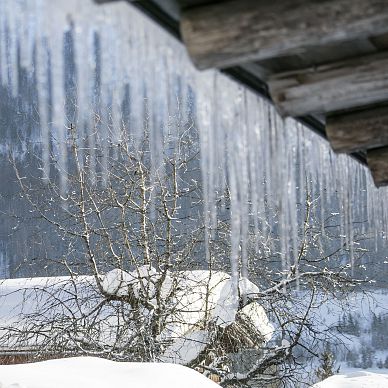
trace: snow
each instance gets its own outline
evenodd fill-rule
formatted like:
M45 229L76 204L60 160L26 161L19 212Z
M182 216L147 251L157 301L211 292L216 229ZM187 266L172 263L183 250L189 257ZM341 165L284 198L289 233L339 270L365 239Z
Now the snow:
M140 299L144 298L148 303L141 311L145 318L158 303L164 303L163 307L166 312L166 325L159 335L158 340L166 346L164 353L158 358L162 361L186 364L197 357L209 342L207 330L209 324L225 327L235 322L238 306L234 303L232 278L226 273L221 271L194 270L196 271L167 272L161 285L162 302L156 299L156 285L162 275L150 266L140 266L131 272L114 269L101 276L101 284L105 293L122 297L131 294ZM101 300L102 296L98 292L94 278L90 276L60 277L4 280L0 284L0 330L4 335L11 326L21 330L36 320L44 325L60 318L68 321L81 316L87 316ZM118 312L107 305L99 313L100 330L95 340L108 346L118 340L116 330L122 318ZM261 305L257 302L252 302L238 312L244 319L249 320L262 336L263 343L270 340L274 329ZM42 338L37 337L24 339L22 344L13 336L6 345L11 346L36 346ZM241 295L251 295L259 290L253 283L245 279L242 283ZM54 303L56 308L51 308L53 301L59 301L63 303ZM167 298L173 288L173 296ZM78 300L73 296L78 293ZM94 314L89 318L94 320Z
M363 370L345 374L334 375L328 378L321 382L314 385L313 388L386 388L388 385L388 374L376 373Z
M266 313L263 307L257 302L253 302L244 307L241 311L242 315L243 314L248 318L264 337L266 341L269 341L272 337L274 330L274 328L270 322Z
M109 387L124 388L196 388L200 387L205 388L219 387L215 383L193 370L180 365L156 363L137 363L117 362L91 357L78 357L74 358L60 359L29 364L11 365L0 365L0 388L105 388Z
M172 345L167 348L164 352L162 357L162 361L172 362L186 365L197 357L206 347L209 342L209 333L204 330L200 330L185 334L184 336L175 340Z
M156 284L161 277L161 273L159 273L151 266L147 265L143 265L137 267L134 271L128 272L118 269L114 269L103 276L102 285L104 291L108 294L120 296L128 295L130 289L136 297L143 293L151 303L156 303L155 297L156 293ZM165 299L171 290L172 282L168 273L163 282L161 289L161 297Z
M372 348L372 327L373 317L378 316L387 316L388 312L388 294L386 290L375 290L372 292L354 292L348 295L345 299L325 298L316 313L315 319L318 324L319 330L323 333L329 330L338 337L338 344L336 347L336 358L339 363L343 363L340 370L344 369L346 354L350 351L355 354L360 354L363 348L367 347ZM339 333L336 328L343 316L347 316L351 314L352 318L358 323L360 332L358 336L350 333ZM380 360L384 361L388 354L388 349L384 350L375 351L376 361Z
M249 297L250 295L254 295L261 292L260 291L260 290L258 286L257 286L253 283L247 278L246 277L242 277L239 282L239 285L240 295L245 295Z
M75 280L67 276L61 276L59 277L42 277L28 278L8 279L0 281L0 326L6 326L18 320L21 314L30 314L42 308L50 297L71 286ZM79 276L76 280L77 285L82 286L82 292L86 292L86 287L94 282L93 278L89 276Z
M118 269L114 269L104 275L103 280L101 284L104 291L107 293L112 295L123 296L128 294L128 288L135 279L127 273Z
M359 318L361 324L366 327L369 325L372 319L373 315L384 314L388 314L388 294L386 290L378 289L371 292L354 292L348 295L343 300L334 298L330 298L324 303L321 305L319 313L324 318L326 326L336 325L340 316L346 312L351 312L355 317Z
M210 317L218 326L227 326L234 322L238 307L238 303L234 297L232 279L227 273L220 271L211 272L204 270L196 270L173 273L169 271L161 287L161 295L166 296L171 290L173 281L177 282L176 293L177 306L176 310L180 311L180 323L171 328L171 332L183 334L191 329L190 325L195 325L202 321L210 310ZM141 290L147 290L151 303L157 303L154 299L155 289L155 284L161 275L153 268L149 266L142 266L131 272L127 272L117 269L108 272L103 278L102 284L105 292L122 296L127 292L129 287L134 291L135 295ZM263 309L259 304L255 303L245 307L244 313L251 318L253 322L260 326L261 331L269 338L273 329ZM247 279L243 279L240 284L240 294L248 296L259 292L258 287Z
M37 334L23 339L16 335L10 336L10 329L15 328L21 332L26 329L32 324L47 325L51 322L59 317L67 318L71 315L74 319L83 315L89 310L91 305L97 303L101 300L96 293L96 285L93 277L89 276L79 276L75 278L68 276L61 276L59 277L47 277L7 279L0 282L0 333L1 347L11 348L16 347L19 349L35 347L41 343L42 337ZM77 304L74 295L76 289L84 303ZM104 320L105 325L109 328L109 322ZM109 336L109 330L102 334ZM64 303L54 303L60 301Z

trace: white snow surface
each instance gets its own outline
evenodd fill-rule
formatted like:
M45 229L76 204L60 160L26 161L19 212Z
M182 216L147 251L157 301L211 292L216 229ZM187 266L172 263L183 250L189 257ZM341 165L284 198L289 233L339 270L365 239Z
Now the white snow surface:
M336 357L339 362L343 361L349 351L355 354L360 354L363 347L368 347L373 348L372 341L372 322L374 316L380 316L385 317L388 313L388 291L381 289L377 289L372 292L367 293L357 292L350 294L344 300L329 298L320 306L317 312L316 321L320 322L319 329L323 332L330 330L340 337L336 349ZM334 329L339 324L341 317L349 315L350 313L355 321L357 321L360 327L360 332L359 336L339 333ZM385 350L377 350L375 356L379 356L375 359L376 363L380 358L383 362L388 354ZM345 366L345 364L341 366L341 371Z
M116 268L105 274L102 279L102 287L107 294L122 296L127 295L130 288L137 298L141 295L146 296L151 303L155 303L156 289L156 283L160 280L161 276L154 267L147 265L143 265L137 267L134 271L128 272ZM166 298L171 291L172 281L169 273L168 273L163 281L161 289L161 297Z
M226 326L234 322L238 307L238 301L235 300L231 278L227 273L220 271L195 270L172 273L168 273L161 287L161 296L166 296L170 293L173 281L177 281L176 298L178 305L176 310L180 311L181 318L179 324L180 328L174 325L173 332L186 332L189 325L196 324L204 319L206 314L206 307L210 312L210 319L214 319L219 326ZM155 284L161 276L155 269L149 266L141 266L131 272L126 272L119 269L115 269L107 273L103 278L102 285L105 291L110 294L125 295L131 286L136 296L140 292L147 292L150 300L155 303ZM259 322L268 340L273 330L262 307L256 303L254 307L246 308L245 315L252 315L251 319L255 322ZM247 279L241 279L240 294L249 296L259 292L258 287Z
M0 365L0 388L105 388L109 387L122 388L199 388L207 388L218 387L218 385L192 369L180 365L157 363L138 363L116 362L93 357L78 357L74 358L60 359L28 364L10 365Z
M227 273L219 271L194 270L196 271L167 272L161 286L161 298L166 299L174 286L174 295L166 305L166 309L170 308L171 313L167 316L166 325L159 338L161 342L168 344L159 361L186 364L197 357L209 341L206 327L209 322L221 326L226 326L234 322L238 307L233 291L232 279ZM6 333L9 327L15 326L19 329L23 329L21 318L26 315L33 317L39 311L38 319L43 322L64 317L68 319L86 313L101 301L94 278L90 276L20 279L3 280L0 284L0 333ZM130 292L137 297L144 297L153 305L157 305L156 290L157 283L161 278L161 273L149 266L141 266L131 272L126 272L116 268L101 277L101 285L105 292L112 295L124 296ZM240 312L262 334L264 342L270 340L274 329L261 305L257 302L253 302L243 308ZM115 315L107 308L100 313L101 331L96 341L108 345L116 340L116 328L120 323L120 314ZM22 343L11 338L6 347L27 347L39 345L41 338L38 336L32 339L28 338ZM240 295L251 295L259 291L250 280L243 279ZM72 296L76 292L81 295L82 303L76 303ZM50 309L50 298L63 301ZM144 308L143 314L147 315L151 312Z
M176 339L164 352L162 360L168 362L172 362L180 364L187 364L191 361L195 359L206 347L208 343L209 339L209 333L204 330L199 330L197 331L190 332L181 337Z
M376 373L363 370L359 370L359 371L343 374L334 375L323 381L314 385L313 388L384 388L388 387L388 374Z
M274 331L274 327L270 322L266 313L263 307L259 303L255 302L249 304L242 309L241 312L243 314L248 318L249 318L254 325L264 337L266 341L269 341L272 337Z
M203 328L206 321L211 321L220 326L228 326L234 322L238 309L238 301L235 297L232 279L227 273L221 271L193 270L167 274L161 286L161 295L166 296L170 293L174 283L176 284L175 297L175 312L168 320L167 328L160 335L161 339L174 339L173 343L167 347L162 357L163 361L185 364L196 358L205 347L208 342L208 334ZM140 292L147 293L148 298L152 303L156 303L155 296L155 284L161 276L154 268L147 266L142 266L130 273L115 269L106 274L103 280L104 290L108 293L122 295L131 288L137 296ZM257 302L253 302L243 308L241 312L258 330L262 334L265 341L269 341L272 336L274 329L261 305ZM241 280L240 295L252 296L259 291L258 287L246 278Z

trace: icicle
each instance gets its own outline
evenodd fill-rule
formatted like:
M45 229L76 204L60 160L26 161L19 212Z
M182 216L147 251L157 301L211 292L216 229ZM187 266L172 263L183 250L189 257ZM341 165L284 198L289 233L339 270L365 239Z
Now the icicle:
M319 244L324 245L325 229L324 221L330 204L338 202L342 243L346 248L353 266L354 262L354 238L358 231L353 225L355 221L367 219L370 227L361 232L375 230L376 245L381 232L387 232L386 190L376 190L368 172L344 156L336 157L324 142L292 120L283 121L269 104L222 75L214 72L200 73L195 71L181 45L125 2L99 6L90 0L56 0L0 0L0 83L14 97L18 96L20 67L29 75L37 90L43 178L47 181L50 176L51 152L56 160L61 195L66 198L68 159L68 136L66 131L65 102L63 39L66 32L73 34L77 91L77 125L81 164L85 162L91 183L101 180L103 185L108 183L110 158L118 155L117 147L124 138L129 140L134 151L142 152L146 133L148 137L153 183L164 174L163 157L175 152L179 130L195 124L199 126L205 226L208 230L216 231L220 201L225 204L225 191L229 191L231 207L231 266L233 283L237 285L240 274L245 277L248 273L248 254L252 233L256 251L263 245L264 249L277 248L284 273L293 269L298 276L298 225L304 221L307 194L314 200L321 198L314 215L321 220L321 237ZM205 233L206 253L209 257L210 234Z
M3 87L7 86L7 81L8 75L7 77L8 62L6 54L7 37L6 30L6 20L7 12L0 12L0 82Z
M11 5L15 8L13 11L8 13L8 19L7 17L8 27L8 50L9 56L8 60L10 64L10 70L8 75L10 79L11 93L15 99L18 95L19 81L18 66L18 37L16 31L20 24L20 20L19 20L21 12L20 6L20 2L17 2Z
M45 42L39 41L36 49L37 77L38 102L39 120L41 131L42 157L42 172L43 179L47 182L50 176L50 140L49 117L49 92L47 87L48 83L48 64L49 60L48 55L48 50Z
M52 124L54 153L59 173L60 194L64 199L67 193L67 176L68 172L67 163L67 135L65 125L65 112L64 73L63 42L63 32L68 29L66 21L66 15L58 12L53 11L53 18L51 23L49 23L50 36L49 43L49 50L51 61L52 97ZM63 26L63 30L57 28L57 26Z
M76 140L78 148L79 162L81 169L84 165L84 151L85 145L84 143L85 139L84 130L87 134L87 129L90 124L86 118L88 115L87 111L89 107L87 104L89 95L88 91L88 87L90 87L89 80L89 70L87 66L77 66L77 117L77 136ZM92 54L89 52L88 41L88 32L87 25L77 25L75 28L74 38L75 46L75 63L81 63L85 58L89 58Z
M215 189L212 186L213 178L210 174L210 170L209 159L209 155L213 150L209 149L210 138L212 135L211 121L210 120L211 114L210 107L207 100L208 97L211 92L213 84L213 72L208 72L200 75L196 80L196 84L199 94L197 107L198 123L201 129L200 143L201 149L202 190L204 198L204 204L203 206L205 226L205 250L207 263L210 259L209 240L209 236L208 236L211 224L211 212L214 206L210 203L209 196L209 191Z

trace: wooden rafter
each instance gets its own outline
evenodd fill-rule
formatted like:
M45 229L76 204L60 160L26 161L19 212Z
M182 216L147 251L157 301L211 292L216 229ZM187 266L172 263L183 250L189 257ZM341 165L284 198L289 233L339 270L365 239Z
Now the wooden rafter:
M279 57L291 54L307 52L310 48L322 46L326 44L387 33L388 29L388 0L332 0L320 1L298 0L239 0L237 1L227 1L190 8L184 11L181 20L181 29L183 40L194 63L199 69L214 68L222 68L247 62Z

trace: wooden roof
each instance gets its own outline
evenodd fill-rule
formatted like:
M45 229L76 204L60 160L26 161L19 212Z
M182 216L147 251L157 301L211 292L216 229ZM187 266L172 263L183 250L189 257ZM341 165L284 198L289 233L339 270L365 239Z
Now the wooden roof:
M368 164L377 186L388 184L388 0L217 0L145 0L131 2L184 42L195 65L200 69L217 68L272 101L283 116L292 116L329 140L335 151L348 153L364 164ZM94 0L98 2L106 2L115 0Z

